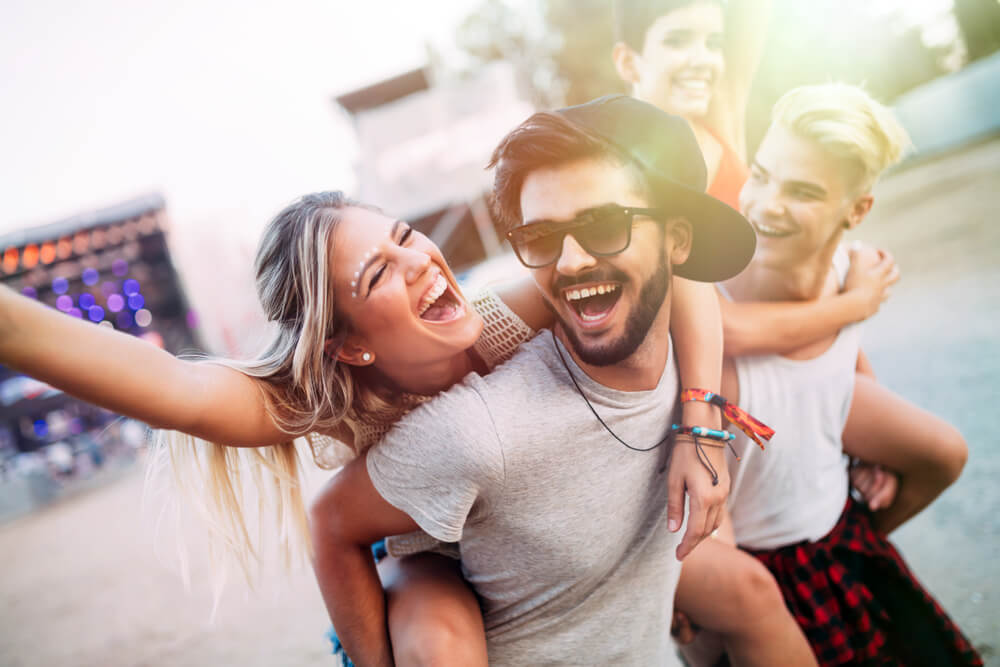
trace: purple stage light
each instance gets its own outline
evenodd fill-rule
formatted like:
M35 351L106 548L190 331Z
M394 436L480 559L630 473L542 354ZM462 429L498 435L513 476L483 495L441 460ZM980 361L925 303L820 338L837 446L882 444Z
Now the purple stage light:
M145 304L144 297L139 293L128 296L128 303L129 307L133 310L137 310L142 309Z
M100 306L95 305L88 309L88 317L91 321L96 322L100 322L104 317L104 309Z
M81 309L88 309L95 305L96 301L93 295L86 293L82 293L79 297L78 302Z
M134 320L132 314L128 311L123 311L118 314L116 321L117 328L121 330L129 330L134 324Z
M60 311L67 312L73 307L73 301L71 296L63 294L59 296L56 301L56 306Z
M143 328L147 327L151 324L152 320L152 314L146 309L141 309L135 313L135 320L138 325Z
M131 296L140 292L140 286L138 282L134 279L130 279L123 282L122 291L126 296Z
M82 280L86 285L91 286L97 283L99 279L99 274L97 270L93 268L87 268L82 272L81 277Z
M45 438L48 434L49 430L47 422L43 419L35 420L33 425L35 434L39 439Z
M186 322L189 328L194 329L198 328L199 322L199 318L197 312L194 310L189 310L186 315Z
M64 294L68 289L68 280L62 277L56 277L52 282L52 291L57 294Z
M106 297L118 291L117 283L112 281L105 281L101 286L101 290L102 294Z
M82 318L83 314L81 309L76 307L68 309L67 314L78 318Z
M124 298L119 294L111 294L107 299L107 306L109 311L116 313L123 309L125 302Z
M27 297L32 298L37 298L37 291L34 287L30 286L25 286L27 287L22 288L22 294Z
M123 259L116 259L112 264L112 273L116 276L121 277L125 276L128 271L128 262Z

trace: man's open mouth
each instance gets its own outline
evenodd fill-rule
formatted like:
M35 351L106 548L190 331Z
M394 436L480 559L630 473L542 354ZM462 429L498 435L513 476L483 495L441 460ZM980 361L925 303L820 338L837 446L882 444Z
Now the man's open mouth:
M439 274L432 285L421 299L418 309L418 315L423 321L438 323L450 322L462 316L465 312L465 307L463 302L454 291L443 274Z
M575 312L582 323L591 325L599 323L606 319L614 309L621 296L621 284L617 282L603 282L599 283L592 283L582 286L576 286L563 290L563 296L568 304Z

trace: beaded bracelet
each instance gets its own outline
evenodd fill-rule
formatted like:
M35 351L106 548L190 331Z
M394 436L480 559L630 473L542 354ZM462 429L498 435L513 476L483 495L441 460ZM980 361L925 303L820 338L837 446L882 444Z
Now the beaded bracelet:
M673 424L671 427L675 434L699 436L726 443L735 439L735 435L729 432L700 426L685 426L678 424Z
M769 440L774 434L774 430L761 422L742 409L719 394L702 389L687 389L681 392L680 400L684 402L693 401L703 401L719 407L722 411L722 415L731 423L736 426L764 450L764 444L761 440Z
M697 426L691 427L675 424L671 425L671 436L676 443L678 437L689 438L693 441L699 461L711 475L713 487L719 484L719 474L703 450L702 438L716 441L721 444L707 445L714 447L725 447L726 440L713 434L733 435L724 432ZM709 432L713 435L704 435Z

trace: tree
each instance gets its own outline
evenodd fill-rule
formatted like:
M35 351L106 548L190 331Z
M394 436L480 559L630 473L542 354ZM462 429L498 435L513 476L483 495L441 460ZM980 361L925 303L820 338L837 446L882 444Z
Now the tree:
M995 0L955 0L954 10L956 18L963 36L969 60L975 60L991 54L1000 49L1000 4Z

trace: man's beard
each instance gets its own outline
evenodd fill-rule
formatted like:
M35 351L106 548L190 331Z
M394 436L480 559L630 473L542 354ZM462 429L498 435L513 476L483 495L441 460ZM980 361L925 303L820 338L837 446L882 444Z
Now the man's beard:
M660 247L657 270L651 278L644 283L640 291L638 300L628 315L623 335L609 344L601 346L588 346L577 334L574 328L550 305L558 320L577 358L585 364L598 367L609 366L619 363L634 354L643 341L656 318L667 295L671 277L671 271L668 265L665 248Z

